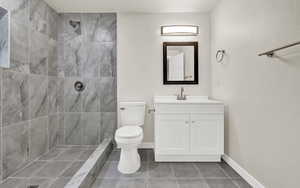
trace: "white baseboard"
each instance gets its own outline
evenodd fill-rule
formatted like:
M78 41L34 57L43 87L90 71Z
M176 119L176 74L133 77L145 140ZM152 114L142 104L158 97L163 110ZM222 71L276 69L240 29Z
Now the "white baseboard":
M243 168L240 165L227 155L223 155L223 160L230 166L243 178L254 188L264 188L266 187L257 180Z
M154 147L154 143L152 142L143 142L139 147L139 148L144 149L153 149Z
M197 162L201 161L202 162L220 162L221 160L221 155L175 155L157 154L156 152L155 157L155 161L158 162Z

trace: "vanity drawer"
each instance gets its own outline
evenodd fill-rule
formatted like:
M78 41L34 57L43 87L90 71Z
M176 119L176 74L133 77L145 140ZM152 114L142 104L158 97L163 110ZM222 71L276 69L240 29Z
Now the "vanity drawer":
M176 113L204 113L202 114L218 113L223 114L224 112L224 105L222 104L156 104L155 109L156 109L156 113L162 113L166 114L171 113L169 114Z

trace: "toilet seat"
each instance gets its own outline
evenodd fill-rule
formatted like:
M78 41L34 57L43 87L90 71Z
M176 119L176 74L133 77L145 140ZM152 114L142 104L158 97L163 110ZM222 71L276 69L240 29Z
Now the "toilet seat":
M136 138L142 135L143 133L143 131L141 127L137 126L126 126L122 127L118 129L117 129L116 133L116 137L120 138L129 139Z

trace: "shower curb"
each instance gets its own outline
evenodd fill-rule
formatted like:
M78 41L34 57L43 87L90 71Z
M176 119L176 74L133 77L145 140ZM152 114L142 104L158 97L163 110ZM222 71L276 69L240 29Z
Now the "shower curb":
M64 188L88 188L93 184L97 177L106 160L111 152L113 148L113 143L112 145L111 139L105 139L92 154L88 159L65 186Z

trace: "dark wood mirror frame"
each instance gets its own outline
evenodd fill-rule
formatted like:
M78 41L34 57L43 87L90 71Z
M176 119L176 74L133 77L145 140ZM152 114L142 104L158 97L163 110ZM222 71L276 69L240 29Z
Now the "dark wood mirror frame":
M199 84L198 62L198 42L164 42L163 45L163 84L166 85L195 85ZM194 48L194 80L180 81L168 81L168 66L167 51L167 47L170 46L193 46Z

